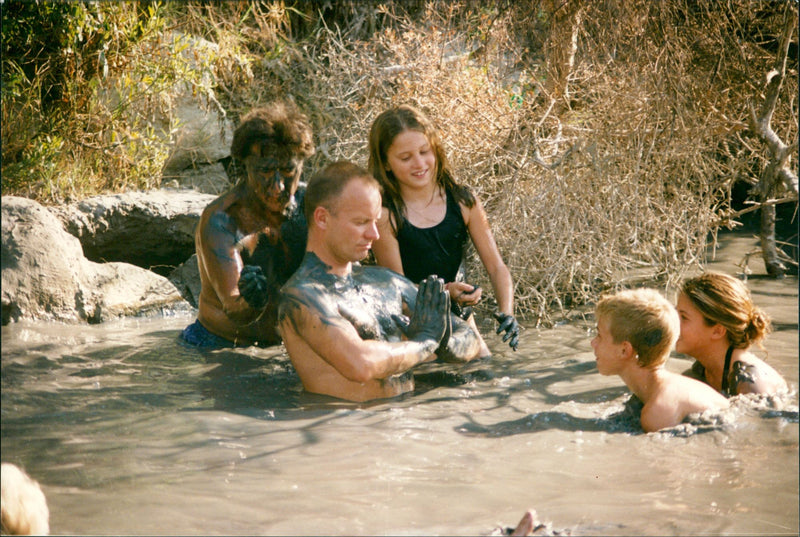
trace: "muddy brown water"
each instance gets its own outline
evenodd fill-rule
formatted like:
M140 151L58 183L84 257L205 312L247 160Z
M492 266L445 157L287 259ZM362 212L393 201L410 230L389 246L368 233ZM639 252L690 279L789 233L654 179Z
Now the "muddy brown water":
M769 362L787 378L792 390L786 397L741 399L722 417L700 419L665 432L644 435L629 410L629 394L619 378L598 375L589 343L590 321L564 324L551 329L526 329L516 354L486 330L494 358L460 368L432 366L417 373L417 391L396 399L358 405L305 394L282 347L202 352L181 345L176 336L193 316L122 320L97 326L70 326L52 323L17 323L2 328L2 459L24 466L41 484L50 504L52 534L311 535L485 535L498 525L514 526L526 509L533 508L554 530L580 535L798 535L798 278L764 279L762 262L751 258L749 284L757 302L772 315L777 329L768 340ZM736 264L757 244L751 236L728 236L712 267L734 274L742 271ZM667 367L683 372L692 361L674 354Z

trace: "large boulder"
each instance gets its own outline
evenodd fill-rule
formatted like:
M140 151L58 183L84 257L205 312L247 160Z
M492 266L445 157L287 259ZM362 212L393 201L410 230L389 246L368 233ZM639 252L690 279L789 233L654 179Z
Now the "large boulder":
M168 84L160 84L158 91L143 92L140 98L130 99L130 88L152 86L150 69L128 69L117 75L111 74L98 89L98 109L104 111L92 121L103 121L99 118L120 115L122 121L132 129L131 135L135 136L138 128L141 136L148 138L157 137L169 144L169 153L162 166L162 182L213 194L218 194L230 187L232 182L225 167L231 162L230 148L235 127L234 122L216 96L215 88L219 86L219 75L232 72L248 81L253 76L248 60L208 40L177 31L159 34L156 45L149 39L135 46L132 53L150 58L154 63L167 62L183 73ZM107 128L108 136L116 130ZM110 144L116 140L105 140Z
M147 192L133 192L92 197L62 208L52 209L62 221L67 232L79 239L85 258L97 262L126 262L166 276L195 253L194 233L204 208L215 199L214 195L185 190L176 191L155 190Z
M151 271L125 263L95 263L85 258L79 239L67 232L58 217L48 209L29 199L4 195L2 204L2 324L25 318L65 321L84 321L96 323L124 315L134 315L170 309L182 309L188 306L174 285L167 279Z
M192 307L197 308L199 304L199 299L202 287L199 270L197 255L193 254L190 258L180 265L168 275L169 280L174 284L184 298Z
M190 189L199 192L217 195L221 194L231 188L235 182L229 176L227 165L232 161L230 157L217 162L209 164L193 163L190 167L180 170L163 170L162 177L162 186L174 188Z
M169 94L173 97L169 110L170 124L174 129L174 142L171 153L164 165L164 171L166 175L199 165L216 163L230 157L230 149L234 130L233 123L217 99L213 88L217 83L217 76L215 72L215 63L221 56L220 45L201 38L178 32L170 32L166 37L170 42L173 53L180 54L187 66L199 80L193 82L177 81Z

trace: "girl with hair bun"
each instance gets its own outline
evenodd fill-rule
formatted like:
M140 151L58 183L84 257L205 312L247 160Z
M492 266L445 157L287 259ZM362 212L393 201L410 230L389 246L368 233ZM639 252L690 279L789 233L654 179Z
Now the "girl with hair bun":
M689 374L704 381L727 397L747 393L770 394L787 390L787 383L776 370L754 355L749 349L754 343L763 350L762 342L771 330L771 322L767 314L753 303L749 290L742 281L726 274L715 272L707 272L702 275L685 280L678 296L677 307L680 317L680 335L676 345L676 351L697 359Z

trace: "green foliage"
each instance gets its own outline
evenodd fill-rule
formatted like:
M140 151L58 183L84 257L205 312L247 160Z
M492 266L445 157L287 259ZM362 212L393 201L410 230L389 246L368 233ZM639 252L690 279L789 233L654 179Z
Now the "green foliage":
M43 201L58 202L105 191L158 186L160 170L168 154L174 122L153 123L157 112L170 109L171 100L183 85L189 85L194 93L208 93L213 85L204 71L214 55L195 61L191 54L189 41L175 42L169 5L158 2L137 3L38 2L34 3L12 3L4 8L3 15L3 192L27 195Z

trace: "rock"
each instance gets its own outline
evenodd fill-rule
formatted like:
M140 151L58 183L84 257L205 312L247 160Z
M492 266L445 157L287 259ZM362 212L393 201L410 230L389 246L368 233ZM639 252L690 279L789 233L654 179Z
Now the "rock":
M181 188L190 189L204 193L219 195L231 188L233 183L222 161L211 164L195 164L190 167L177 171L164 171L162 177L162 186L168 185L174 188Z
M29 199L4 195L2 205L2 325L24 318L64 321L84 321L95 323L124 315L137 315L165 309L182 309L188 306L174 285L164 277L142 268L123 263L95 263L85 258L78 238L68 233L57 216L45 207Z
M220 57L219 45L204 39L177 32L171 32L167 37L172 44L172 49L180 54L187 66L199 79L197 83L177 82L170 93L172 101L168 108L170 117L164 118L165 122L175 126L171 135L174 142L169 156L163 165L162 174L165 179L177 177L181 185L186 184L185 171L191 172L209 165L213 165L230 158L230 150L234 129L233 123L217 99L213 88L217 84L213 59ZM230 182L222 167L222 173L203 173L203 184L202 191L214 193L227 189Z
M144 92L141 98L130 100L128 88L150 86L152 74L141 70L126 70L124 74L109 77L98 90L98 109L105 111L92 117L88 121L102 121L103 117L120 114L122 121L132 129L131 136L149 139L154 137L169 145L169 153L162 166L162 175L165 181L177 180L180 185L193 182L191 178L184 180L185 173L212 165L215 173L204 174L202 192L217 193L226 189L231 181L216 165L230 160L230 148L233 137L234 123L216 96L215 89L219 85L218 72L222 65L247 79L252 79L252 72L247 61L220 49L219 45L199 37L176 31L168 31L159 36L157 48L149 40L134 46L132 54L165 56L159 61L169 62L186 73L167 84L161 84L158 91ZM105 140L110 143L117 140Z
M201 288L201 282L197 258L197 254L193 254L188 260L177 267L168 277L180 292L184 299L197 309Z
M173 148L163 167L163 171L165 175L188 168L196 164L211 164L230 157L230 148L233 137L233 126L230 120L221 116L219 109L207 108L188 95L180 97L180 103L174 110L180 125Z
M156 190L148 192L134 192L92 197L66 207L52 209L63 222L66 231L80 240L85 258L97 262L125 262L166 275L195 253L194 232L204 208L215 199L214 195L183 190L179 191Z

